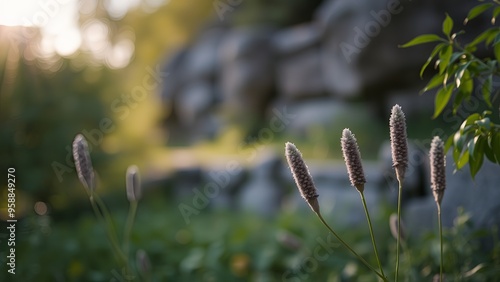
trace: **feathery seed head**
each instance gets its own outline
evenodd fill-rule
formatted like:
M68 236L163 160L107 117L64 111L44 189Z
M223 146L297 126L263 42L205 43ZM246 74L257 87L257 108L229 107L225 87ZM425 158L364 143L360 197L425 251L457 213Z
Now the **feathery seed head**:
M318 194L312 178L299 150L298 150L294 144L287 142L285 149L285 155L294 179L297 186L301 195L306 201L315 213L319 213L319 204L317 200Z
M89 192L95 190L95 177L93 167L91 161L87 142L84 136L79 133L75 138L73 142L73 156L78 177L81 182L84 186Z
M364 185L366 181L361 161L361 158L356 138L348 128L344 128L341 139L341 145L344 158L347 168L350 180L352 185L360 192L364 192Z
M442 200L446 186L445 164L444 145L442 140L436 135L431 142L430 155L431 186L436 204L440 207Z
M405 172L408 165L408 149L407 142L406 125L405 116L400 106L396 104L392 109L391 113L390 122L390 136L392 153L393 167L395 168L397 177L400 182L403 182Z
M140 179L138 167L134 165L132 165L128 167L126 174L126 187L127 197L130 202L140 200L140 199L142 195Z

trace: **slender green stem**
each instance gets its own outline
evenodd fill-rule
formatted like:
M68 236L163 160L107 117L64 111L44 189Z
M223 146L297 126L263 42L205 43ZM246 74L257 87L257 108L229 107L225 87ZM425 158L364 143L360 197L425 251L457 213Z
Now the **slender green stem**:
M138 203L137 201L131 201L130 204L129 213L128 215L124 233L124 247L123 245L124 251L124 253L128 259L129 255L130 243L130 238L132 229L134 222L137 209Z
M97 204L101 210L104 217L110 234L113 239L114 243L118 246L118 237L116 231L115 226L111 217L110 213L101 198L96 194L94 194L94 198L95 198ZM124 255L120 248L118 248L120 251L121 256L123 256Z
M369 228L370 232L370 234L373 246L377 261L380 271L381 275L385 277L385 276L382 265L380 261L380 260L377 248L376 243L374 236L373 230L369 213L366 202L365 197L363 192L360 192L360 194L365 212Z
M397 282L399 277L399 261L401 234L401 205L402 185L402 180L397 179L399 183L398 192L398 199L397 214L398 218L397 223L398 229L397 236L396 261L395 278L395 282Z
M344 246L366 266L370 269L378 276L382 279L382 280L387 282L387 279L378 271L373 267L364 259L356 252L344 241L337 234L325 221L319 212L317 213L316 213L320 220L325 226Z
M439 203L438 205L438 224L439 228L440 244L440 281L442 282L443 280L443 238L442 229L441 212L441 208Z
M411 266L412 265L411 261L411 257L410 250L407 245L404 239L402 240L401 241L401 246L402 252L407 263L407 265ZM409 281L412 281L413 270L411 267L408 269L407 276L408 278L409 276Z
M109 214L102 212L104 209L102 208L103 204L99 197L93 192L90 197L90 202L96 216L102 221L103 225L105 225L109 241L110 241L113 250L118 259L120 264L126 265L127 261L125 256L119 247L117 241L116 232L113 232L114 230ZM95 199L99 199L98 203ZM99 201L102 204L98 205Z
M116 230L111 215L106 206L100 197L94 193L96 201L98 205L101 210L106 222L111 243L114 247L115 251L122 260L122 265L125 269L126 275L131 275L131 272L129 264L129 259L128 254L124 253L122 249L119 246L119 242Z

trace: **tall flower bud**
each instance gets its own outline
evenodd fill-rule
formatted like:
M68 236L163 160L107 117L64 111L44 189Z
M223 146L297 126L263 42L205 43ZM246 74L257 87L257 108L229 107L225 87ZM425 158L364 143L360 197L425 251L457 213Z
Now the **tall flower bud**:
M431 142L430 155L431 186L434 197L436 204L440 207L446 186L445 164L444 145L442 140L436 135Z
M317 200L318 194L312 178L299 150L298 150L294 144L287 142L285 149L285 155L294 179L299 191L301 195L306 201L315 213L319 213L319 204Z
M346 128L343 131L341 139L341 145L344 158L347 168L350 180L352 185L360 192L364 192L364 185L366 181L361 161L361 158L357 141L355 137L350 130Z
M138 201L141 197L142 195L141 186L138 167L134 165L132 165L128 167L126 174L126 187L127 197L130 202L134 201Z
M93 168L89 152L88 144L84 136L79 133L75 138L72 145L73 149L73 156L78 177L81 182L87 190L89 192L95 190L95 177Z
M397 179L402 184L408 164L408 151L407 140L406 125L405 116L400 106L396 104L392 109L390 120L390 134L392 154L393 166L396 172Z

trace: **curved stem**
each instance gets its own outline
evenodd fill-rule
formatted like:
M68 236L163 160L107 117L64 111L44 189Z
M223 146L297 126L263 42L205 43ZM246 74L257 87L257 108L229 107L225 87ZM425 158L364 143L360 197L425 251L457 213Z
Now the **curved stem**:
M344 241L340 238L337 234L325 221L319 212L315 214L319 217L320 220L335 237L355 256L378 276L382 279L382 280L387 282L387 279L364 259L356 252Z
M400 249L401 233L401 203L402 185L402 181L398 180L399 184L398 193L398 201L397 214L398 218L397 223L398 227L397 242L396 259L395 280L397 282L399 277L399 256L400 252L399 247Z
M385 276L382 265L381 264L377 248L376 243L374 236L373 230L369 213L366 202L365 197L363 192L360 192L360 194L365 212L369 228L370 232L370 234L374 250L377 261L380 271L381 275L385 277Z

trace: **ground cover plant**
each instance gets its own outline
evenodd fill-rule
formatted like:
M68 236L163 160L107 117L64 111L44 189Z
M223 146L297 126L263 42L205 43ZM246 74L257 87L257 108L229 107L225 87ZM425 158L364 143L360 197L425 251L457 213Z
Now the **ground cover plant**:
M182 218L168 215L178 213L175 202L169 201L164 193L155 192L143 195L131 236L131 253L134 257L137 249L143 249L148 254L151 264L151 281L375 281L376 276L336 241L312 213L285 209L275 218L263 218L254 214L241 214L225 211L203 213L186 226ZM17 255L23 258L16 275L17 281L127 281L115 259L106 237L106 232L87 203L79 215L64 219L64 214L47 216L31 215L19 227L19 247ZM449 281L495 281L500 274L498 270L500 245L497 241L492 249L483 249L479 239L492 238L492 230L473 231L469 215L462 212L451 229L444 229L444 268ZM401 281L431 281L434 275L439 272L439 238L437 232L429 232L418 238L407 233L404 240L400 264ZM393 211L392 207L385 206L381 216L372 218L377 237L380 259L386 270L386 275L392 280L394 273L396 241L391 235L387 219ZM347 227L333 223L335 230L372 265L376 265L366 226ZM116 205L109 205L118 230L123 230L128 211ZM329 240L334 243L331 249L320 249L321 258L314 257L314 250ZM122 191L103 196L103 202L109 203L115 198L126 198ZM325 220L331 222L331 216L325 213ZM148 281L136 276L133 281ZM8 278L2 274L1 280Z

